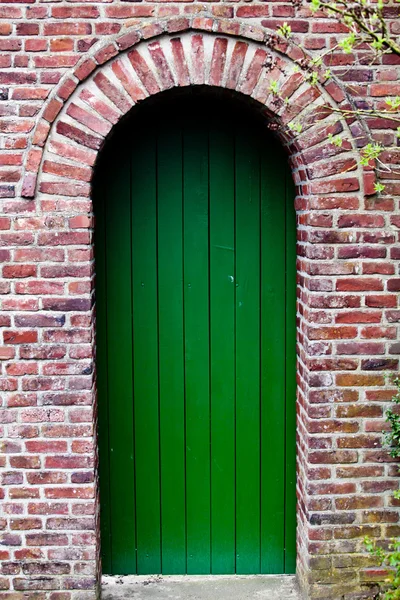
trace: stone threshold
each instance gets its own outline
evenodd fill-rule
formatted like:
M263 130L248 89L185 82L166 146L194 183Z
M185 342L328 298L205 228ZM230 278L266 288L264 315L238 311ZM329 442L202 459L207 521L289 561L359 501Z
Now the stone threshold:
M163 576L159 575L139 576L102 576L102 600L301 600L294 576L258 575L234 576L205 575L189 576Z

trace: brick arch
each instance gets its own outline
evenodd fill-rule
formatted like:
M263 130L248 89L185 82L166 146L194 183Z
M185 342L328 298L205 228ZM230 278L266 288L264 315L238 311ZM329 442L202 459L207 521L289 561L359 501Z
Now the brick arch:
M203 84L231 89L253 98L265 109L266 115L279 132L283 142L288 147L297 184L310 180L306 193L317 192L323 178L342 174L342 181L336 185L342 191L354 191L362 187L360 173L350 178L346 173L355 171L356 145L347 123L335 116L334 108L348 106L348 100L337 83L323 78L320 86L312 86L293 68L304 56L299 50L260 27L208 18L179 19L173 18L144 25L93 49L91 56L85 56L72 71L63 78L44 107L32 136L32 144L26 160L21 196L34 199L37 189L38 173L42 189L58 189L55 181L52 188L43 184L51 172L64 180L90 182L88 171L74 171L73 163L85 164L91 170L97 152L112 128L138 101L172 87ZM339 135L346 139L340 149L329 143L322 157L341 155L339 160L332 163L325 171L321 165L307 168L307 164L316 161L308 149L321 141L327 141L330 134ZM271 81L277 81L282 98L290 99L288 106L270 91ZM294 135L290 127L300 122L303 129L301 135ZM327 192L338 191L332 182L323 188ZM82 184L75 192L85 194L89 187ZM53 162L63 163L64 169L54 166ZM375 177L370 170L369 179Z

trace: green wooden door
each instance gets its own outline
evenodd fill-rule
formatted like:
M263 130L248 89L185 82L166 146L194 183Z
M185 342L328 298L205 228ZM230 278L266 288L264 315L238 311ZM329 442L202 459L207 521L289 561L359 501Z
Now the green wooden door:
M257 119L247 113L247 109L206 97L167 100L141 109L109 142L98 166L95 184L96 236L97 353L103 573L119 574L211 574L294 573L295 564L295 225L293 185L283 152Z

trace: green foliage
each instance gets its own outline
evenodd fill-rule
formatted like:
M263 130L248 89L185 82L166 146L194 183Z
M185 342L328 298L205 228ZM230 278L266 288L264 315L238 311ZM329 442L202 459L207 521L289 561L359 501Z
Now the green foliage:
M378 159L384 148L378 143L368 143L363 149L361 154L360 165L367 166L371 160Z
M385 440L387 444L391 446L391 456L395 458L400 457L400 414L390 409L386 412L386 420L390 425L391 429L386 435ZM393 380L394 385L396 386L397 390L396 394L393 396L392 400L396 405L400 405L400 377L395 377Z
M385 185L379 182L376 182L374 185L374 191L378 194L383 193L385 189Z
M278 95L279 87L278 81L274 80L273 79L270 83L269 88L271 92L275 95Z
M365 545L370 554L376 557L380 565L388 567L388 576L385 582L389 585L389 589L387 591L380 594L381 600L400 600L400 540L398 539L392 541L387 550L384 549L376 545L376 541L367 536L364 540Z
M375 40L371 42L371 47L378 52L380 52L384 49L385 43L385 39L380 35L379 34Z
M339 41L339 47L341 47L344 53L349 54L352 52L357 40L356 34L352 31L348 36Z
M314 71L312 73L311 72L307 78L307 79L312 86L316 86L319 81L318 73Z
M388 567L388 575L386 582L389 586L387 591L381 593L379 597L383 600L400 600L400 539L393 539L389 545L387 550L377 545L376 541L368 536L364 538L365 546L368 552L375 557L381 566ZM386 419L390 426L390 431L385 434L385 441L391 448L391 456L396 458L400 456L400 415L391 409L386 411ZM391 379L396 388L396 392L392 399L394 405L400 405L400 376L395 376ZM400 499L400 489L393 494L396 499Z
M291 122L288 124L288 128L292 131L298 134L301 133L302 129L302 125L298 122Z
M345 53L351 53L355 47L365 44L369 47L373 54L381 54L385 52L393 52L400 55L400 46L395 35L392 34L384 12L384 0L353 0L350 4L344 0L306 0L312 12L320 11L329 17L333 17L346 26L348 30L348 35L339 42L339 45Z
M320 8L321 4L320 0L311 0L311 3L310 8L312 12L317 12Z
M291 27L286 21L276 29L281 39L290 40L290 45L300 50L293 73L302 73L304 81L314 87L324 84L332 77L331 70L323 65L329 65L329 59L334 58L339 49L345 54L361 51L367 51L371 61L380 60L383 54L394 54L400 57L400 45L398 36L392 34L391 24L384 10L385 0L353 0L349 3L345 0L293 0L293 4L298 8L303 4L309 7L312 13L319 11L321 16L333 18L337 23L345 26L345 35L341 35L335 45L323 50L310 53L292 31ZM346 119L357 117L366 117L387 118L396 123L397 130L395 136L400 139L400 126L397 125L400 121L400 96L386 97L384 105L380 102L375 106L360 107L349 102L345 107L337 106L333 107L334 112ZM383 148L379 143L373 141L372 137L369 133L370 142L365 146L358 161L360 166L369 166L372 161L377 161L379 168L397 173L398 169L391 165L383 164L380 158ZM277 82L272 81L269 88L273 95L281 96ZM296 122L289 125L289 129L294 133L300 134L303 128ZM375 193L382 194L386 187L379 181L373 185ZM340 137L329 136L330 142L339 148L343 142ZM296 97L282 98L284 105L296 104ZM305 107L299 106L300 111ZM321 112L321 119L325 118Z
M343 139L339 136L334 136L330 133L329 132L328 138L331 143L337 147L342 147L343 141Z
M393 98L387 98L385 99L385 103L391 108L394 110L398 109L400 106L400 96L397 96Z
M282 26L281 26L277 29L278 33L284 37L284 38L288 39L292 36L292 32L291 27L287 22L284 22Z

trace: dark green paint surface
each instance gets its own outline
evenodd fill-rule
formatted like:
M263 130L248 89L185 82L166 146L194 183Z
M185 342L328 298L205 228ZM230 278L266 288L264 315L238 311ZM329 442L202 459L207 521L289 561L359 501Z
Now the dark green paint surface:
M290 173L279 145L247 109L205 97L164 100L148 108L142 108L109 142L99 164L94 186L96 221L97 348L102 546L103 572L117 574L212 574L292 573L295 569L295 242L294 191Z

